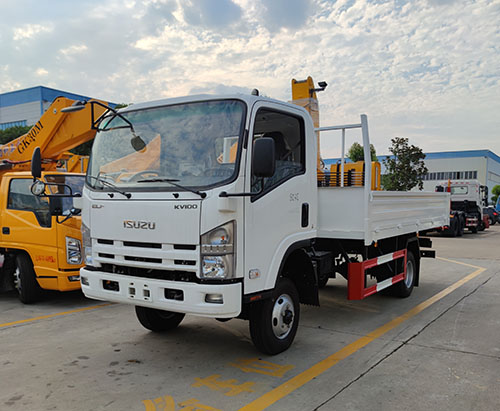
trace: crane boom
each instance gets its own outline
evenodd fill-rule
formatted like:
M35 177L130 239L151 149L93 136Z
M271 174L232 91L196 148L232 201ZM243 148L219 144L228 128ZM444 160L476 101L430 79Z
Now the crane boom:
M40 147L42 159L56 161L66 156L65 152L94 138L97 131L91 127L93 118L97 118L104 113L106 109L98 105L86 104L82 110L69 114L60 110L71 105L76 101L63 97L57 97L51 105L32 128L25 134L0 147L0 165L0 169L4 169L28 170L30 161L35 147ZM100 102L106 105L108 103Z

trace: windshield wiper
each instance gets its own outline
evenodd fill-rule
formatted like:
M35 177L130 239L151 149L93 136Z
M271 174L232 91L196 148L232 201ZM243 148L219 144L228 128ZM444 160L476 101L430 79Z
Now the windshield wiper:
M95 180L105 186L109 188L113 191L123 195L124 196L128 199L132 198L131 197L131 194L120 190L116 186L109 182L103 179L98 176L97 177L91 176L88 175L87 178L90 178ZM98 188L95 185L94 188Z
M176 179L158 178L150 178L152 179L148 179L138 180L137 183L150 182L166 182L176 187L193 193L198 195L202 198L204 198L208 195L204 192L198 191L182 185L176 183L181 180Z

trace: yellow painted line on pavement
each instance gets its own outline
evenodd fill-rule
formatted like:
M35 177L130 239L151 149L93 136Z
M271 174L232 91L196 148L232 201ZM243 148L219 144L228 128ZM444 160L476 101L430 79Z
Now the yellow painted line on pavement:
M32 322L56 317L82 312L96 309L112 305L112 303L105 303L107 304L102 304L94 306L86 307L81 308L63 312L45 315L40 316L32 318L21 320L0 324L0 328Z
M468 266L476 269L476 270L413 308L404 314L394 319L357 340L331 355L277 387L243 407L238 411L259 411L265 409L299 388L326 371L342 360L348 357L373 341L419 313L484 272L486 268L476 266L452 260L440 258L442 260Z

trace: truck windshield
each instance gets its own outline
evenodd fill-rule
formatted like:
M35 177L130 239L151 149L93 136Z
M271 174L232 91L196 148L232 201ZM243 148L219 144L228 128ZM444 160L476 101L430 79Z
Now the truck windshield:
M106 189L106 182L125 190L178 190L187 187L201 189L216 186L235 178L239 153L240 140L244 130L245 106L243 102L236 100L216 100L157 107L120 113L132 124L133 128L120 117L111 115L103 120L94 142L88 173L87 184L94 189ZM138 145L133 142L138 139L142 142Z
M85 175L78 175L72 174L70 175L58 174L46 175L45 178L46 182L55 184L57 185L49 185L48 188L51 194L60 194L69 195L82 194L85 179ZM68 215L73 207L73 198L69 197L61 197L60 199L62 210L61 210L63 215Z

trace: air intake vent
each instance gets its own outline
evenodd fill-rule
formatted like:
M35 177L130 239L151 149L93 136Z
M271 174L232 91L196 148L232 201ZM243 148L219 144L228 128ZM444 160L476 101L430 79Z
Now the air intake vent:
M98 253L99 257L104 258L110 259L114 259L116 257L112 254L102 253Z
M154 243L136 242L124 241L123 245L127 247L149 248L156 249L160 249L162 248L162 244L160 243Z
M174 247L174 249L179 250L196 250L196 245L189 245L179 244L175 244Z
M143 262L161 264L163 259L155 258L139 257L131 256L125 256L125 260L130 261L139 262Z
M113 240L103 239L97 239L97 243L100 244L112 245L114 244Z

